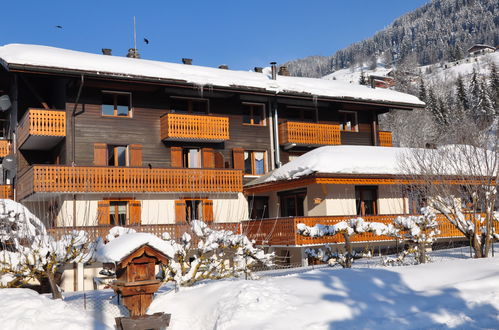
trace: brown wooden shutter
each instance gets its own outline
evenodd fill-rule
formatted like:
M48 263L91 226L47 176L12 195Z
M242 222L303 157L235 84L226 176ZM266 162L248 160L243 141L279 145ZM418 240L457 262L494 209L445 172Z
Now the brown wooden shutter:
M214 152L212 148L202 148L202 167L205 168L214 168L215 166Z
M128 164L132 167L141 167L142 165L142 145L138 144L130 144L129 147L130 163Z
M139 225L141 222L141 203L142 202L133 200L129 202L129 213L130 211L129 224L132 225Z
M171 147L171 167L183 167L182 156L182 148L180 147Z
M224 168L225 166L224 161L224 157L222 153L220 152L215 152L214 154L214 158L215 168Z
M207 199L202 201L202 208L203 221L208 222L206 223L213 222L214 218L213 209L213 201L211 200L207 200Z
M236 169L244 170L244 149L240 148L234 148L233 151L233 168Z
M110 223L110 202L108 201L99 201L98 204L98 213L97 217L98 221L98 225L109 225Z
M179 200L175 201L175 215L176 223L185 223L186 221L186 205L185 200Z
M94 143L94 165L102 166L106 166L107 164L107 145L103 143Z

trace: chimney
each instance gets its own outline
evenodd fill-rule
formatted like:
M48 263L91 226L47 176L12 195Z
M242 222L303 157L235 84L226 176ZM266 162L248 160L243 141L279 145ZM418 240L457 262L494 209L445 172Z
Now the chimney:
M224 64L220 65L218 65L220 66L217 68L222 69L228 70L229 68L229 66Z
M286 66L281 66L280 65L278 74L282 76L290 76L290 75L289 71L288 71Z
M262 73L263 72L263 68L261 67L254 67L254 71L258 73Z
M272 62L270 63L271 65L271 71L272 75L271 73L272 80L276 80L276 62Z
M130 48L128 51L128 55L127 53L126 57L133 58L140 58L140 54L139 54L137 49L133 48Z
M192 59L188 58L182 58L182 63L188 65L192 65Z
M102 48L101 50L103 55L112 55L112 49L106 48Z

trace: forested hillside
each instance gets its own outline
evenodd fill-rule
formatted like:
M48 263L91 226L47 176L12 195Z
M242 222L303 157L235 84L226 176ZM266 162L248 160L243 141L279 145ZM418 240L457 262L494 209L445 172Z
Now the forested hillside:
M338 51L331 56L311 56L303 59L299 59L286 63L291 74L298 76L321 77L337 70L357 65L361 63L372 63L374 67L378 60L388 65L395 64L405 59L409 56L415 56L418 65L426 65L443 61L457 60L465 56L467 49L477 43L489 44L494 46L499 45L499 0L432 0L427 4L397 19L390 25L370 38L353 44L346 48Z

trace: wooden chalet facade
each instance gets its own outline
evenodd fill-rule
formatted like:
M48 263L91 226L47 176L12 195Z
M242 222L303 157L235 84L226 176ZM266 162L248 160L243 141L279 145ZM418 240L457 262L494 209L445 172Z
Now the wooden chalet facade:
M42 46L20 45L0 46L0 91L9 97L12 105L6 114L4 154L16 160L16 170L5 171L5 191L15 191L15 199L26 205L50 227L181 224L195 218L217 223L238 222L249 218L247 200L243 193L243 185L308 151L324 145L392 146L391 133L378 130L378 116L392 109L410 110L423 105L417 98L390 91L382 92L365 87L351 95L318 93L313 89L293 90L295 80L312 86L325 83L317 79L298 78L198 67L192 65L154 62L168 69L174 68L178 74L150 73L148 66L152 61L114 56L82 53ZM204 74L208 76L202 85L197 79ZM122 62L124 69L117 68Z

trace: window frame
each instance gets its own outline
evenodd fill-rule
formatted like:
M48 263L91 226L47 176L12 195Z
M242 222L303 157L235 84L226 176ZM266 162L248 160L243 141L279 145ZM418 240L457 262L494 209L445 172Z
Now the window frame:
M248 126L267 126L266 109L265 104L263 103L243 102L242 103L243 109L242 124ZM254 121L254 108L258 106L261 110L261 120L259 124L255 124ZM244 107L246 107L247 106L251 107L250 108L250 113L249 118L250 116L250 122L248 123L244 122L245 113L244 112Z
M349 132L358 132L359 130L358 116L358 112L357 111L345 110L338 110L339 115L340 113L341 118L339 122L340 131ZM349 114L353 114L354 116L355 125L351 126L351 129L345 129L345 123L347 122L345 116Z
M299 111L299 118L283 118L287 121L291 121L291 122L295 121L307 123L316 123L318 122L317 113L317 108L312 107L300 106L287 105L284 111L288 111L288 109L292 111ZM313 117L311 120L309 120L305 118L305 112L312 113Z
M133 112L132 93L130 92L116 91L106 90L102 90L101 92L103 97L105 95L103 94L112 95L113 97L114 102L113 107L114 105L113 115L105 114L104 115L103 109L104 103L102 100L101 105L101 115L102 117L113 118L133 118ZM124 116L118 115L118 96L122 95L120 96L127 95L128 95L128 112L127 116Z
M107 153L107 165L105 166L118 167L129 167L130 163L130 156L129 145L120 145L108 144L106 145ZM118 148L119 148L124 146L125 150L125 165L119 165L118 160L119 160L118 155ZM109 164L110 158L109 159L110 148L112 148L113 149L114 165Z
M355 200L356 212L358 216L368 216L379 215L379 186L355 186L354 191L355 189ZM367 214L365 204L366 199L362 197L364 191L370 191L373 195L373 201L372 199L373 204L372 206L373 210L373 214ZM357 192L359 192L359 199L357 199ZM359 201L359 206L358 204Z
M266 174L268 169L267 164L267 154L265 150L244 150L243 152L244 168L244 175L247 176L261 176ZM254 154L256 153L259 152L263 153L263 157L264 171L262 174L256 174L256 169L255 156ZM246 170L246 161L245 154L248 153L251 160L251 173L247 173Z
M210 110L210 100L207 98L184 97L182 96L170 96L171 101L170 99L169 113L187 114L192 115L208 115L211 113ZM177 111L174 109L172 109L172 104L171 100L173 99L177 99L186 100L188 103L188 109L186 112L182 111ZM198 113L193 111L192 101L201 102L205 102L206 104L206 112L204 113Z
M109 204L109 224L113 226L124 226L129 225L130 221L130 199L110 199L108 200ZM118 207L120 203L125 204L125 219L124 224L120 224L119 221L119 214ZM118 221L113 224L111 221L111 217L114 215L115 217ZM115 212L111 211L115 208Z
M185 168L194 168L199 169L203 168L203 161L202 156L203 158L202 148L196 147L182 147L182 167ZM197 167L190 167L190 150L197 150L198 158L198 162Z
M305 200L307 196L307 192L306 189L298 189L294 190L280 192L278 193L279 203L280 203L279 207L280 217L290 217L305 216L306 211L307 212L305 204ZM286 205L285 200L292 200L294 207L294 215L288 215L291 213L289 209L286 208L287 204ZM301 215L298 213L302 213Z

